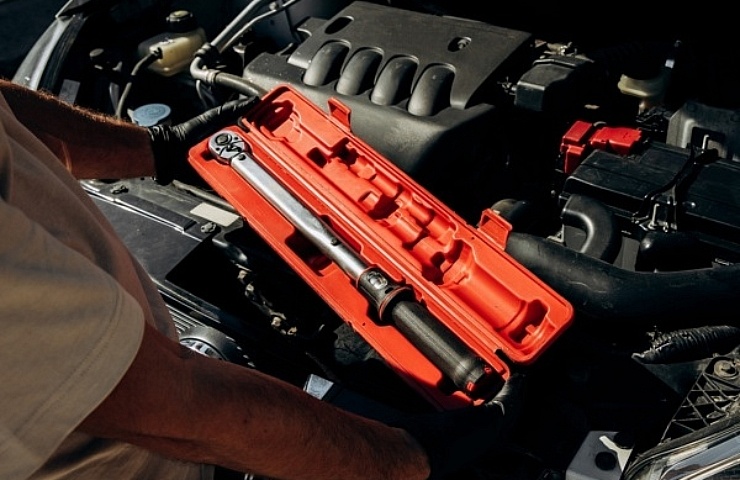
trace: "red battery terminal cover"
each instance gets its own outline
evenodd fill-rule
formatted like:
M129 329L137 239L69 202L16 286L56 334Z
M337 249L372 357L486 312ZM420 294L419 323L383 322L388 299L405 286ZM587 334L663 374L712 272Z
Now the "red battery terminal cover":
M621 155L628 155L643 137L641 130L629 127L611 127L578 120L569 129L564 135L561 143L560 152L563 158L563 171L568 175L572 174L589 153L595 149L612 151Z
M279 86L267 94L242 120L239 126L228 127L247 143L255 160L370 264L379 267L395 281L411 286L420 302L506 380L511 373L507 362L530 364L569 326L573 313L572 306L502 250L511 226L492 211L484 210L479 227L472 227L388 160L350 132L348 109L336 100L330 100L330 114L325 113L289 86ZM292 268L389 363L392 369L437 407L444 409L477 402L459 391L445 391L442 373L394 328L376 321L366 299L345 274L312 246L305 238L229 166L213 160L205 140L190 150L190 163L206 182L228 201Z

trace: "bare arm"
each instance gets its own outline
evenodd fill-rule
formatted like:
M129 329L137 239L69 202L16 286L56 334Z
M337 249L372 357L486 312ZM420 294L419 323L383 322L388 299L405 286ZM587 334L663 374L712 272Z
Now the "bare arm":
M132 366L116 389L78 428L90 434L118 439L182 460L219 465L239 471L249 472L287 480L315 479L376 480L422 480L430 475L425 453L406 432L341 411L306 394L297 388L256 371L199 355L165 338L148 325L141 348ZM193 418L193 412L200 412L197 418Z
M66 164L68 169L78 178L126 178L154 175L154 160L150 145L150 137L145 129L125 121L67 104L50 94L32 90L0 78L0 90L18 119L36 135Z

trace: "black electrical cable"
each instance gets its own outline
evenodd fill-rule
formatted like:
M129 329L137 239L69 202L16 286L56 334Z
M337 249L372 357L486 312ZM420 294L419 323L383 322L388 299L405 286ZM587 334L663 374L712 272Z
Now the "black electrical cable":
M162 51L159 47L150 52L136 63L129 74L129 78L125 86L117 104L115 114L116 118L123 118L123 113L125 110L127 101L139 72L153 63L162 57Z
M679 362L708 358L717 353L727 354L740 344L740 328L732 325L714 325L683 329L662 334L652 340L650 348L634 356L642 362L653 364Z

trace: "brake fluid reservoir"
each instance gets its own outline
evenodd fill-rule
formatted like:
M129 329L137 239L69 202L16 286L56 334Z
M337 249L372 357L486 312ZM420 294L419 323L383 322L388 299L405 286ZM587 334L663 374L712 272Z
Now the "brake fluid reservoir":
M182 71L187 68L192 60L194 54L206 41L205 31L198 25L192 12L185 10L177 10L169 14L167 18L167 31L152 37L140 43L138 49L139 58L142 58L159 48L163 57L150 64L149 69L164 76L171 76Z

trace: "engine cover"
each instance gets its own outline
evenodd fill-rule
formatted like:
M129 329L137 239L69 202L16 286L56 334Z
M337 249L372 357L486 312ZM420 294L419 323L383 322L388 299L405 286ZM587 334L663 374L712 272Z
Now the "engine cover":
M452 206L457 207L463 196L453 194L464 190L467 200L481 181L480 166L501 157L493 152L500 144L495 137L504 135L498 127L503 122L491 97L491 85L504 78L511 65L528 50L532 39L529 33L461 19L434 16L356 1L329 20L309 19L301 26L309 37L289 55L261 54L247 65L243 76L267 92L279 84L290 84L326 111L328 98L336 97L352 111L351 128L354 133Z

